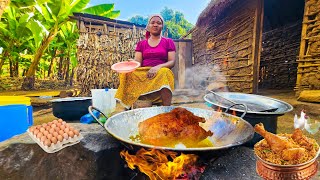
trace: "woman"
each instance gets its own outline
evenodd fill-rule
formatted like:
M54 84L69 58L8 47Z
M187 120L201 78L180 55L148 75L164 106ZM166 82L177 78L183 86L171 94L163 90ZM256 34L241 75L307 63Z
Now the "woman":
M124 74L120 74L120 84L115 97L123 105L127 108L130 108L135 101L139 99L150 100L155 101L161 99L163 106L171 106L172 92L174 89L174 76L171 70L175 63L175 51L176 49L173 40L168 38L162 37L161 33L164 25L164 21L161 15L152 15L149 19L146 29L146 39L139 42L138 43L135 50L135 59L133 60L140 62L141 67L130 73Z

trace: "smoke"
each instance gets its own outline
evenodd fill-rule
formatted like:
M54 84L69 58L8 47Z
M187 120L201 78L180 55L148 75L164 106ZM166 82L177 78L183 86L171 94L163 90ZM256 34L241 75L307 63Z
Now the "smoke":
M186 69L186 81L185 79L186 84L189 84L190 88L191 88L195 90L203 92L210 91L223 92L227 92L228 90L226 83L226 79L224 75L222 73L219 66L217 65L210 65L198 66L194 66Z

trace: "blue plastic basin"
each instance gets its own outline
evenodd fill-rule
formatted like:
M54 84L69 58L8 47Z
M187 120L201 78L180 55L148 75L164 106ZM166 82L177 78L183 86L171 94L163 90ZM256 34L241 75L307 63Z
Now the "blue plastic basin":
M19 134L25 133L29 126L33 125L32 110L32 106L22 105L7 105L3 106L0 106L0 142Z

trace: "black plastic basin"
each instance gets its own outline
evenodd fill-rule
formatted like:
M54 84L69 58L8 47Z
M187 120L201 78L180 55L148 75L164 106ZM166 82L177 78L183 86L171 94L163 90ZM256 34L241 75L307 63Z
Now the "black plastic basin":
M55 117L60 118L64 120L70 120L68 121L75 120L80 120L80 118L84 115L88 113L88 107L93 104L92 103L91 97L70 97L66 98L62 98L53 100L51 100L52 104L53 114Z

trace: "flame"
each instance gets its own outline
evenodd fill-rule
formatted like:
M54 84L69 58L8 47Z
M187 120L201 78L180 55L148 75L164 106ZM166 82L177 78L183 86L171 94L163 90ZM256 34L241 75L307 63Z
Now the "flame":
M192 154L185 154L181 153L181 155L177 156L177 153L172 151L158 150L154 149L146 150L142 148L134 155L129 155L128 151L124 150L120 152L121 157L125 159L127 163L129 168L133 170L137 167L140 171L148 176L151 180L164 179L177 179L178 177L185 176L188 170L193 171L192 167L194 167L197 160L199 156ZM205 170L202 171L201 173Z

